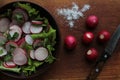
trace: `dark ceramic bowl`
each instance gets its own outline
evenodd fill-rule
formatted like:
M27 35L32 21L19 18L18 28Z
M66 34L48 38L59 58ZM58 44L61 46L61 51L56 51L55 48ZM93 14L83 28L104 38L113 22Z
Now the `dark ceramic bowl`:
M30 5L34 8L35 8L40 11L40 15L43 17L46 17L48 20L51 26L55 29L56 29L56 34L57 32L56 38L57 36L56 40L57 44L56 42L55 48L57 49L53 52L54 57L55 55L59 45L60 39L60 37L58 27L55 21L51 15L50 13L40 6L34 3L23 1L19 1L20 3L30 3ZM48 71L48 67L49 68L51 64L48 64L46 63L42 65L43 66L38 67L35 73L32 73L32 75L28 76L23 75L22 73L20 74L15 73L11 72L5 71L0 70L0 72L7 76L15 78L23 79L28 78L32 78L41 74L45 72L46 71ZM14 9L13 4L17 2L19 2L17 1L15 2L13 2L3 6L3 7L0 8L0 14L4 13L7 9Z

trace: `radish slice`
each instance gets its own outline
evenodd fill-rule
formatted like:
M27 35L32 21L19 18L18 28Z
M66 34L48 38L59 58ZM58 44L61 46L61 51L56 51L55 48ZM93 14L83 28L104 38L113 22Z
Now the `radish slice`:
M5 68L9 68L7 64L4 62L3 61L3 65Z
M16 67L16 64L15 63L11 61L6 61L8 62L4 62L3 65L4 67L8 68L12 68Z
M13 53L13 55L15 55L21 53L22 53L27 56L27 54L25 50L21 48L16 48ZM19 51L19 52L18 53L18 51Z
M33 46L35 48L37 48L42 46L42 40L38 39L36 39L35 41L34 39Z
M44 27L39 26L35 26L31 25L30 29L31 33L38 33L42 32L43 28Z
M31 23L29 22L25 22L22 28L23 32L27 34L28 33L30 33L30 29Z
M25 38L20 39L17 43L17 44L19 47L23 47L24 46L26 42L25 43Z
M31 50L30 53L30 57L33 59L35 59L34 50Z
M2 47L0 47L0 57L2 57L6 55L7 55L7 51Z
M25 37L25 41L30 45L32 45L33 44L33 40L30 35L26 35Z
M20 27L16 25L12 25L10 28L10 30L14 30L12 29L18 30L21 34L22 32L22 31Z
M40 25L44 22L41 21L32 20L32 24Z
M47 49L43 47L39 47L36 51L35 49L35 59L39 61L41 61L45 60L48 56L48 50Z
M29 17L28 18L28 14L24 9L20 8L16 8L13 12L13 17L15 14L19 14L18 13L23 15L25 21L27 21Z
M16 32L17 33L19 34L17 38L16 37L15 42L19 40L21 38L22 32L21 28L19 26L15 25L14 25L10 27L10 29L9 33L12 38Z
M8 30L10 22L9 19L5 18L1 18L3 19L0 19L0 32L6 32Z
M17 48L14 50L13 61L16 65L25 65L27 62L27 56L25 55L26 53L23 49L19 48Z
M5 47L7 51L10 51L10 49L15 48L19 47L18 46L15 42L11 41L7 43L6 43Z

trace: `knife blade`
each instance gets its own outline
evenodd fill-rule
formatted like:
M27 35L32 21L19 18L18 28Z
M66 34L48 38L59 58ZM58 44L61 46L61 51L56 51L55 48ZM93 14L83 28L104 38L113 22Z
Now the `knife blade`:
M114 51L118 41L120 37L120 25L119 25L115 32L113 34L106 47L103 52L99 58L96 62L93 68L90 72L90 73L87 78L86 80L95 80L99 74L102 70L102 68L103 68L105 63L112 54Z

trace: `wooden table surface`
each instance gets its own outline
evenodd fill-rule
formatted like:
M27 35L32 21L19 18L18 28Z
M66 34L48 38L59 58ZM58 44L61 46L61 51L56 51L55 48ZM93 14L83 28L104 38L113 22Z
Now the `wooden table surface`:
M95 47L99 51L99 55L102 53L106 45L107 44L102 45L98 44L95 38L94 42L89 46L86 46L82 44L81 39L82 36L85 31L91 31L85 27L85 21L86 17L92 14L94 14L98 16L99 18L99 24L96 29L95 29L92 31L95 35L96 38L99 31L104 29L108 30L111 34L112 35L117 26L120 24L120 0L25 0L28 1L33 2L38 4L44 8L49 12L50 12L56 21L56 22L58 25L60 32L61 38L60 43L60 47L57 54L57 59L55 63L51 66L49 70L42 75L39 75L39 76L29 80L85 80L87 75L88 75L94 63L89 63L85 60L84 55L85 51L89 48L91 47ZM103 70L98 77L97 80L120 80L120 44L118 43L117 47L114 53L110 59L108 60L103 69ZM71 30L63 17L63 16L58 15L56 10L60 8L67 7L71 8L70 7L72 6L72 2L75 2L81 8L82 8L84 4L88 4L92 7L86 13L85 11L85 16L84 18L80 18L78 21L76 21L74 26ZM78 43L75 49L71 51L66 51L68 50L64 49L64 45L63 41L66 35L74 35L77 39ZM18 79L11 78L6 76L2 74L0 74L0 80L16 80ZM17 0L0 0L0 4L1 6L13 1L19 1Z

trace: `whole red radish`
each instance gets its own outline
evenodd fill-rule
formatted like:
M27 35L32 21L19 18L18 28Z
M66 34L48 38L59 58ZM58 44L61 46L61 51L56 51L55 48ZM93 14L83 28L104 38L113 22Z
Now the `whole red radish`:
M88 44L89 44L93 41L94 37L94 34L91 32L86 32L83 34L83 38L81 39L83 39L83 43Z
M99 42L103 43L107 42L110 38L110 34L107 30L103 30L99 32L98 37Z
M98 57L98 52L95 48L91 48L88 50L87 51L85 54L86 59L90 61L96 61L96 60Z
M69 35L65 37L64 42L66 48L70 50L75 48L77 44L77 41L75 37L71 35Z
M97 16L93 15L91 15L87 17L86 22L87 26L90 28L95 28L98 24L99 21Z

